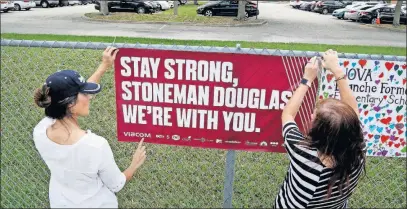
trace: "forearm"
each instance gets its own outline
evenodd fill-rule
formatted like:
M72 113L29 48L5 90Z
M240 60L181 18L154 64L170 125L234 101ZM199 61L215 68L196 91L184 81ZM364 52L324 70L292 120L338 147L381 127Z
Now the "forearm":
M282 115L283 118L288 116L294 118L298 112L300 107L307 92L309 87L305 85L301 84L296 90L284 109Z
M340 80L337 81L337 86L339 90L340 94L340 97L342 101L352 107L357 114L359 114L356 100L353 94L353 92L349 86L348 80L346 79L340 79L341 78L346 75L345 74L344 72L337 70L342 73L337 73L335 74L335 78Z
M88 80L88 82L96 83L100 83L100 80L101 78L107 70L108 70L109 66L108 64L102 62L97 69Z
M127 169L123 171L123 173L126 177L126 181L127 181L131 180L134 174L137 170L137 168L131 165L127 168Z

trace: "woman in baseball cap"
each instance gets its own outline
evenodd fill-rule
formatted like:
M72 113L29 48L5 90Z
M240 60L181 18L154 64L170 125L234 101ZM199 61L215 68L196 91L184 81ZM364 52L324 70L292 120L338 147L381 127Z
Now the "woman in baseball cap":
M34 128L33 135L35 146L51 172L49 190L50 208L72 208L76 207L87 208L91 207L118 208L118 202L115 194L122 189L126 182L130 180L138 168L143 164L146 157L143 141L139 143L129 167L122 172L117 165L108 141L104 138L88 130L81 129L78 123L78 117L89 116L89 103L93 96L103 90L99 82L103 75L113 64L119 49L109 47L103 52L102 61L98 68L87 81L77 71L71 70L58 71L47 78L41 88L36 89L34 96L35 103L40 107L45 109L45 116Z

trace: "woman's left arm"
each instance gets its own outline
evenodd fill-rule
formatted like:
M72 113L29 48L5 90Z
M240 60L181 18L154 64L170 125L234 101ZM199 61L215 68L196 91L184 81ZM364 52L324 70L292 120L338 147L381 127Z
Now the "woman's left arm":
M97 69L87 81L88 82L96 83L100 83L100 80L101 78L104 74L113 64L115 60L118 50L117 48L113 47L109 47L104 50L101 64L99 66Z
M308 80L308 81L307 85L300 85L295 91L292 97L291 97L283 111L282 116L282 123L283 125L287 123L287 122L294 121L296 114L297 114L302 103L306 93L317 76L318 71L319 67L319 62L318 58L314 57L308 61L308 62L305 67L303 78Z

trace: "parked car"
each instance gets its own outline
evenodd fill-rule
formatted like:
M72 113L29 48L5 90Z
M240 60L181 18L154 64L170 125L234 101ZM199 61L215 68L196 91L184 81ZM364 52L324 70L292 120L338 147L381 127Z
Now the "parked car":
M153 1L147 0L134 0L137 1L143 1L148 3L152 5L156 13L157 12L161 10L160 8L160 4L158 3L156 2L158 1L151 0Z
M359 13L360 11L369 9L375 6L370 6L362 5L351 9L350 10L345 12L344 17L344 19L353 21L356 22L354 21L359 21Z
M1 11L2 11L6 13L12 10L14 10L14 6L13 2L9 1L1 1Z
M297 9L301 7L300 6L302 2L301 0L291 0L289 4L290 6Z
M68 5L70 6L79 5L80 3L80 1L78 0L68 0Z
M301 4L299 9L301 10L308 11L312 11L312 9L311 9L314 4L315 6L316 1L303 1Z
M367 6L363 5L352 9L344 13L344 19L347 19L355 22L360 20L360 12L362 12L371 9L384 7L387 5L385 4L379 4L375 6Z
M140 14L149 13L154 13L155 11L154 7L148 2L141 1L135 0L116 0L114 1L108 1L108 8L109 12L135 12ZM95 5L95 9L100 11L100 2L96 0Z
M59 6L61 7L65 6L69 6L69 4L68 0L59 0Z
M8 3L5 1L1 1L0 4L1 5L0 10L3 12L8 12Z
M237 16L238 12L238 0L223 0L219 1L210 1L204 5L198 7L196 11L198 15L199 14L207 16ZM258 15L259 11L256 3L246 0L245 10L245 14L246 18L247 18Z
M357 3L354 3L350 5L348 5L344 8L335 10L332 14L332 16L336 17L339 19L346 19L345 17L345 13L350 11L358 9L363 8L367 9L376 5L380 3L378 2L361 2Z
M20 0L18 1L13 1L14 6L14 10L19 11L23 10L22 9L26 10L30 10L32 8L36 7L36 3L32 0Z
M79 1L81 5L85 5L93 3L92 0L81 0Z
M174 1L167 1L171 9L172 8L174 7Z
M59 0L35 0L36 6L42 6L40 7L46 8L50 7L59 6L60 3Z
M380 22L383 23L392 23L394 18L395 11L395 7L390 5L391 6L385 6L378 8L377 7L369 9L364 11L360 11L359 16L359 20L362 22L367 23L376 24L377 14L380 13ZM405 24L407 23L406 20L406 14L402 9L400 16L400 23Z
M318 13L325 14L332 13L334 10L344 8L348 5L347 4L343 2L337 1L325 1L315 5L314 11Z
M158 5L159 9L163 11L167 10L171 8L169 3L166 1L155 1Z

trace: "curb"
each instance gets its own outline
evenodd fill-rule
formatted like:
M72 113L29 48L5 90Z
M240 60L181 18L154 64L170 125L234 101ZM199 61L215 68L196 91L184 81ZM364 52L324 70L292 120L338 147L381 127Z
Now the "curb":
M367 24L366 25L366 26L374 28L383 29L396 32L400 32L407 33L407 30L395 28L387 27L382 27L377 25Z
M179 22L170 22L150 21L143 21L123 20L103 20L90 18L84 15L81 18L86 21L94 22L113 23L121 23L142 24L152 24L179 25L195 26L212 27L254 27L263 25L267 23L266 19L261 21L262 22L250 23L228 24L209 24L199 23Z

